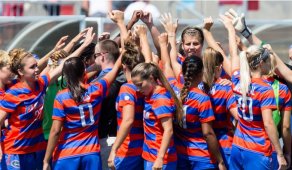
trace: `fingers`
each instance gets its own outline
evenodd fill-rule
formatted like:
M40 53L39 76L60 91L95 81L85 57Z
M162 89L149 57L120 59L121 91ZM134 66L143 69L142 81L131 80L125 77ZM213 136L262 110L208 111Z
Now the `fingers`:
M238 14L234 11L235 10L231 8L231 9L228 10L228 11L232 17L233 18L239 17L238 16Z

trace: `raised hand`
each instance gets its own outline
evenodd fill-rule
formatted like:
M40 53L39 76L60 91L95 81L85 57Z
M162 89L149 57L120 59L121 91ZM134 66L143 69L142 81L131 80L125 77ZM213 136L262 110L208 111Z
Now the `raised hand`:
M233 29L234 28L232 22L232 18L228 17L225 15L220 15L220 20L224 25L227 30L229 29Z
M53 50L56 51L57 51L63 48L65 44L65 43L69 36L67 35L62 37L61 37L56 44Z
M168 41L168 37L167 33L163 33L158 36L159 44L162 45L167 45Z
M143 14L141 18L140 18L142 22L146 24L148 26L149 26L153 25L153 21L152 14L149 12L143 12Z
M85 29L78 33L70 42L71 43L75 44L79 41L80 41L81 38L85 36L83 35L86 35L87 31L88 33L89 28L85 28Z
M163 26L165 29L169 36L173 36L170 34L175 34L177 29L178 22L177 18L175 22L173 22L173 19L170 13L166 14L166 12L163 16L162 14L160 21Z
M93 33L93 27L89 27L85 35L84 41L82 45L83 46L87 47L93 40L95 36L95 33Z
M147 29L145 25L136 25L134 29L135 34L140 37L140 36L145 35L147 35Z
M135 23L139 21L138 20L142 17L143 17L143 11L141 10L135 10L133 13L132 17L130 21L131 22Z
M98 41L107 40L105 39L110 39L110 33L108 32L104 32L99 36L98 37Z
M243 36L247 38L252 34L250 29L247 26L245 21L245 17L243 13L242 12L240 16L232 9L229 9L226 13L225 11L225 15L232 19L232 22L234 27L236 31L240 32Z
M209 31L210 31L211 27L212 27L214 22L213 21L212 17L210 16L211 17L204 18L203 23L204 21L204 25L203 28Z
M124 12L123 12L119 10L114 10L110 12L108 12L108 14L109 16L112 21L116 23L123 23L124 21Z

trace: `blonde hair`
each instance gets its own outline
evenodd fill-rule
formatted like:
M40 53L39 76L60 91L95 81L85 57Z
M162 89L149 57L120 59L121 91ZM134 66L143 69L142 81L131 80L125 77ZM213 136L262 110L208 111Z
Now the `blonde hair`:
M16 74L19 75L18 70L18 69L22 69L24 65L22 62L24 58L33 57L33 55L29 52L28 52L21 48L17 48L15 49L11 49L13 50L9 51L9 55L11 58L11 63L12 61L11 67L11 71Z
M7 52L2 50L0 50L0 69L4 68L3 67L11 65L11 59Z
M53 64L52 65L53 69L54 68L58 66L58 63L59 59L63 59L67 57L68 55L69 54L65 51L63 50L60 50L53 52L50 57L50 60L51 58Z
M133 77L140 76L141 80L146 80L150 78L151 75L157 83L161 83L163 87L164 87L170 92L171 96L174 100L176 107L176 117L178 121L179 125L182 125L182 119L183 109L182 104L177 97L163 73L157 65L153 63L141 63L134 67L134 68L131 73L131 77Z
M203 55L203 59L204 71L203 75L204 87L205 92L209 92L214 82L215 76L215 72L216 66L220 66L223 62L224 59L221 53L217 51L210 47L209 47L207 48L206 48Z
M269 57L269 53L267 53L267 49L254 45L248 48L247 51L242 51L240 54L240 87L243 98L243 101L246 106L246 97L250 89L249 88L251 81L251 73L259 68L259 64L268 57Z

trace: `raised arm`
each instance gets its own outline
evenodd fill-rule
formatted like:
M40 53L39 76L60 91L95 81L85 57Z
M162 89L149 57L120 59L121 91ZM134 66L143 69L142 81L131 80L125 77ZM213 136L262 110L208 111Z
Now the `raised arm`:
M108 13L108 14L111 20L116 23L120 30L121 43L123 46L124 40L126 40L128 36L128 32L126 27L124 23L124 12L118 10L114 10Z
M153 40L153 42L158 54L160 54L160 50L159 46L158 37L160 34L159 30L157 28L153 23L153 21L152 14L149 12L143 12L143 14L141 18L141 21L145 23L149 30L151 34L151 36Z
M252 33L251 29L246 25L245 16L243 13L239 16L233 9L229 9L225 14L226 15L232 19L232 22L235 28L235 30L248 40L250 44L261 46L262 45L262 41L256 36L253 34Z
M264 46L263 44L263 47L269 49L271 55L273 55L273 59L275 64L275 73L286 80L287 82L292 83L292 70L289 69L279 57L274 51L270 45L269 44L265 44Z
M150 47L148 42L147 35L147 30L145 26L146 25L137 25L135 28L135 32L139 38L140 39L140 43L141 51L145 59L145 62L148 63L152 61L152 55Z
M158 37L160 46L161 54L161 58L163 65L163 70L164 74L167 78L169 77L173 77L175 76L171 66L171 64L169 56L168 47L167 48L168 42L168 38L167 33L163 33Z
M162 16L161 23L165 29L168 35L168 40L170 44L171 48L170 53L171 65L172 67L176 78L179 77L180 72L181 74L182 66L178 63L177 59L177 55L176 40L176 33L178 20L177 19L174 23L172 17L170 14L165 14L163 15Z
M229 59L226 55L222 48L221 48L215 40L210 30L213 24L213 20L212 17L209 17L204 19L203 33L206 41L208 45L214 49L215 50L219 52L220 52L224 59L223 63L223 67L226 72L230 77L231 75L231 63Z
M47 65L49 59L52 53L58 50L62 49L65 44L65 40L66 41L68 37L67 35L62 37L58 40L58 41L53 49L38 61L38 67L41 73L44 70Z
M143 11L141 10L135 10L132 15L132 17L126 26L127 30L131 30L134 24L138 22L141 17L143 16Z
M51 83L52 82L59 77L62 71L65 60L69 58L74 57L80 56L80 55L83 51L93 40L95 36L95 33L93 33L93 28L91 27L87 29L86 35L84 41L80 47L76 50L60 63L60 65L55 68L56 69L50 71L49 74L51 79Z
M80 32L66 45L63 50L68 53L70 54L70 53L73 48L80 40L85 34L86 36L86 32L87 32L89 28L87 28L85 29Z
M222 15L220 15L221 21L224 25L228 32L229 44L229 48L231 59L231 70L233 71L240 68L240 61L239 57L237 53L236 36L235 30L232 23L232 20L226 16Z

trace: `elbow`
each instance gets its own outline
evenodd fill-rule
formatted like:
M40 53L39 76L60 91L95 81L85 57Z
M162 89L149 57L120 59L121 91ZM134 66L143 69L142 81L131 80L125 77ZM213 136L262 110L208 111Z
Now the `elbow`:
M55 136L59 136L61 132L61 129L52 128L50 132L50 135Z
M206 131L208 132L204 132L203 135L204 139L207 141L211 138L215 137L215 135L213 131Z
M283 135L284 133L288 133L289 135L290 131L290 125L288 123L287 125L283 125L282 130Z

